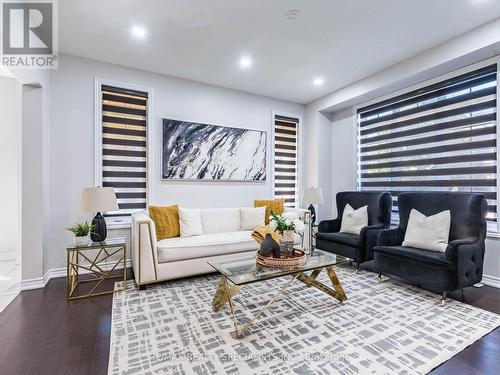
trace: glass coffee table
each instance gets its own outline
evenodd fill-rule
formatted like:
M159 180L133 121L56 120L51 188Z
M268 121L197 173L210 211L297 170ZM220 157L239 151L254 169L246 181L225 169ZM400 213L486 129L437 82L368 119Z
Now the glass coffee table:
M240 337L258 318L283 292L294 280L298 280L309 286L314 287L342 303L347 297L339 280L333 268L336 265L350 262L346 258L316 249L312 255L308 255L307 261L303 266L283 269L265 267L257 264L255 255L250 255L246 258L223 261L211 261L207 263L220 273L221 277L212 302L212 306L215 311L220 310L227 302L236 331L236 336ZM280 277L290 277L289 281L279 288L276 293L268 303L257 311L253 317L242 325L239 324L235 314L235 307L232 298L241 290L244 285ZM332 287L326 285L316 279L324 268L331 282Z

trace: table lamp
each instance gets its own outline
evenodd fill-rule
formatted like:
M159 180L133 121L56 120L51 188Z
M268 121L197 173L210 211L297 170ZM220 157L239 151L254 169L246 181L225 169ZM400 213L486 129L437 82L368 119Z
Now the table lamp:
M304 189L302 200L303 205L305 206L309 205L308 209L311 211L311 221L312 219L311 225L315 224L316 218L316 214L314 204L320 204L324 203L322 194L321 189L313 187L309 187Z
M91 237L92 241L96 242L105 241L107 234L106 221L100 212L115 211L119 209L115 193L113 187L91 187L82 189L81 204L81 211L88 213L96 213L96 214L92 221L93 227L91 233Z

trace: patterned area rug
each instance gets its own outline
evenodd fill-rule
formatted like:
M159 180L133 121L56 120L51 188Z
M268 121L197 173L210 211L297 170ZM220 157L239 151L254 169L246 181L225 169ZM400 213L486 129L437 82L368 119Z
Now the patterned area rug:
M113 302L109 374L339 374L425 374L500 325L500 316L453 300L444 309L440 305L438 295L391 280L378 283L376 274L366 272L354 273L352 268L337 267L336 271L349 299L342 305L320 291L296 280L240 339L235 338L234 329L227 304L218 313L211 310L211 300L217 286L218 276L212 275L179 280L148 287L145 291L139 291L133 282L129 282L128 292L115 292ZM278 287L286 282L288 277L246 285L234 298L239 319L243 322L268 301ZM318 278L325 283L330 283L324 271Z

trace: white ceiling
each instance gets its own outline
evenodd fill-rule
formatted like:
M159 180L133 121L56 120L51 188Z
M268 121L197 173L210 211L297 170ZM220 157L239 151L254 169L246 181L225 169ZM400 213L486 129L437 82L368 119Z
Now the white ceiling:
M302 103L309 102L397 63L500 16L500 0L257 0L64 0L59 2L60 51L65 53L193 80L215 85ZM130 37L130 29L134 24L143 25L149 32L145 40L137 40ZM237 62L242 55L251 56L255 63L249 70L241 71ZM296 20L287 20L286 11L290 9L297 9L301 12ZM324 78L324 86L316 87L311 83L316 76Z

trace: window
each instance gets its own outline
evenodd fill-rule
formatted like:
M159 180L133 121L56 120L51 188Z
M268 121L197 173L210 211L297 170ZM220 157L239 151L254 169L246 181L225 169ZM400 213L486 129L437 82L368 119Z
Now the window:
M139 91L105 85L100 85L101 121L100 127L101 145L100 175L98 179L103 187L114 187L120 211L104 213L107 220L116 223L122 221L127 222L134 211L145 210L147 203L147 125L148 93Z
M390 191L394 201L393 212L397 214L397 195L403 191L446 191L479 192L485 194L489 204L487 217L490 229L496 230L497 212L497 136L496 119L497 65L492 65L382 101L358 110L358 190L379 190Z
M298 203L298 137L299 119L285 116L275 115L274 118L274 198L285 198L285 207L297 207Z

